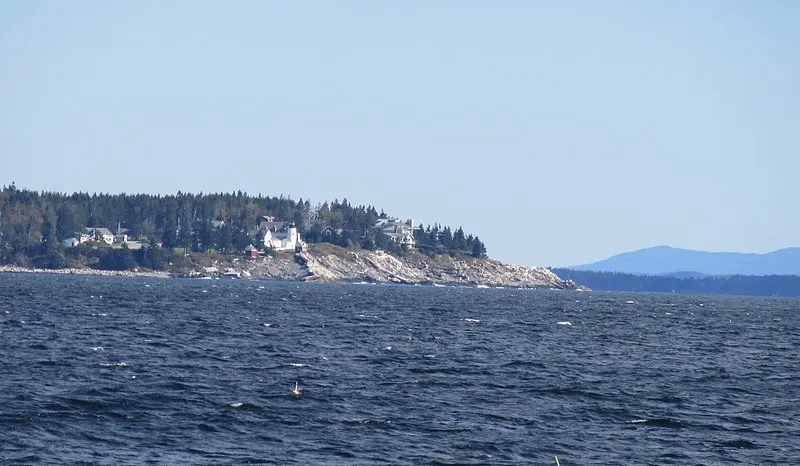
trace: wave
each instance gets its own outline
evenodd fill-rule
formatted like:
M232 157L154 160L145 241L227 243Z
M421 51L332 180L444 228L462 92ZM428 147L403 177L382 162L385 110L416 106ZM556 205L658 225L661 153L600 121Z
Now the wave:
M687 426L679 420L668 418L649 418L647 419L639 419L627 421L628 424L641 424L651 426L674 428L682 428Z

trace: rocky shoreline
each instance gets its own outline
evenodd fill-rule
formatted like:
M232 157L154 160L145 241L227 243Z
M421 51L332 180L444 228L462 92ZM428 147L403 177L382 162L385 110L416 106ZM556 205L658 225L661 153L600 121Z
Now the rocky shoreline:
M416 253L411 253L401 259L381 251L346 251L342 254L316 254L312 251L298 255L297 260L305 267L309 274L304 280L309 281L337 282L344 281L362 281L380 283L503 287L530 288L584 289L573 282L562 279L546 268L517 266L506 264L490 259L476 259L469 257L454 258L446 255L432 256Z
M164 278L169 277L226 277L316 282L358 282L433 285L479 286L519 288L546 288L572 290L587 290L571 281L562 279L548 269L505 264L491 259L476 259L468 256L455 258L447 255L430 256L413 251L400 259L382 251L350 250L328 245L316 245L300 254L286 254L248 259L238 257L221 260L207 266L168 272L138 270L128 271L108 271L85 268L57 269L32 269L10 266L0 266L0 272L48 273L67 274Z
M8 265L0 266L0 273L41 273L65 275L83 275L106 276L144 277L159 278L169 278L174 275L167 272L157 271L141 271L137 270L125 271L117 271L101 270L89 268L74 268L52 269L28 268Z

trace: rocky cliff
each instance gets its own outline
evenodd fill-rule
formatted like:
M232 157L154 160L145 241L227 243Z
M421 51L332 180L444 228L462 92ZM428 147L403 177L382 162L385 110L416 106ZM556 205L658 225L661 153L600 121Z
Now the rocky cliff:
M359 282L363 281L381 283L461 285L470 286L483 285L497 287L518 287L572 289L580 288L573 282L563 280L548 269L504 264L496 260L467 257L454 258L446 255L430 256L412 251L402 258L398 258L382 251L348 250L322 244L295 256L291 259L287 256L254 259L241 265L242 270L254 277L330 282Z

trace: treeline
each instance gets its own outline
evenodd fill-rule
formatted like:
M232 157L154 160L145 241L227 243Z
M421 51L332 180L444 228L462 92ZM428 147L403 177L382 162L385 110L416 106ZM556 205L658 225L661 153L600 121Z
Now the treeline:
M75 255L85 253L86 247L72 248L68 255L61 242L72 237L79 238L86 227L107 228L116 234L124 230L130 238L171 249L199 252L240 253L256 241L252 233L259 215L273 216L277 221L294 223L304 240L309 243L328 242L350 248L383 249L402 255L406 249L374 226L378 219L388 217L373 206L353 206L347 200L327 202L313 206L309 200L249 195L240 191L233 193L192 194L179 192L175 195L60 193L19 189L13 184L0 190L0 263L56 268L63 265ZM464 234L463 230L436 225L414 230L413 234L423 252L456 254L467 253L483 258L486 254L485 245L475 236ZM93 257L102 266L101 257ZM139 265L149 263L145 258Z
M580 285L584 285L594 290L637 292L648 292L745 295L790 296L800 296L800 276L790 275L779 275L757 276L744 275L722 276L711 276L691 278L664 276L639 275L609 272L582 271L558 268L553 268L552 271L564 280L573 280Z
M425 228L421 227L415 233L415 238L417 242L417 248L425 252L442 253L448 253L452 251L468 252L474 257L486 257L486 247L478 238L471 235L466 235L462 228L460 227L454 231L449 227L442 227L437 224Z

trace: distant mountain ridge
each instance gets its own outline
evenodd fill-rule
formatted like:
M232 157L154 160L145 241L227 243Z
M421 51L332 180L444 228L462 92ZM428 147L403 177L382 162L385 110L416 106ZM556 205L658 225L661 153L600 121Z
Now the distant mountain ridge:
M627 273L641 275L670 275L680 277L743 275L800 275L800 247L786 248L763 254L753 253L719 252L700 251L663 246L657 246L616 255L604 260L590 264L568 267L573 270Z

